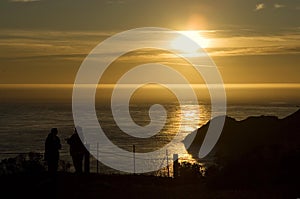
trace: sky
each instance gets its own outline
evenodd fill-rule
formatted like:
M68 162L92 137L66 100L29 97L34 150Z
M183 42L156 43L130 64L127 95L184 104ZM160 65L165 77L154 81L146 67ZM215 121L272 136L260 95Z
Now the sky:
M19 91L24 89L24 85L73 84L78 70L83 60L97 44L116 33L134 28L145 27L162 27L185 32L189 31L200 36L201 43L218 67L225 83L231 88L236 88L229 85L254 85L254 88L260 88L270 84L270 94L277 93L274 101L279 101L292 97L295 101L299 100L300 70L300 0L195 0L154 0L150 1L140 0L0 0L0 82L2 90L2 97L14 96L25 97ZM152 54L140 52L137 56L129 56L124 58L119 65L150 60L156 56L165 57L165 64L174 64L172 56L160 51L153 51ZM254 92L248 89L248 97ZM12 89L11 84L16 86L17 91ZM115 72L119 71L117 66ZM122 46L122 41L118 44ZM233 95L238 95L238 91Z

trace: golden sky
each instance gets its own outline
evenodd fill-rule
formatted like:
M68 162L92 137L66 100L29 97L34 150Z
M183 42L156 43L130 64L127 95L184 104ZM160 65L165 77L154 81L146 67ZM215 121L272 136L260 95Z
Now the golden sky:
M2 0L0 4L0 82L2 89L6 85L19 84L70 84L74 82L77 71L86 55L100 42L114 34L128 29L142 27L163 27L173 29L196 38L215 62L219 69L225 84L232 85L236 84L251 85L255 88L259 85L267 85L272 89L272 84L279 88L285 88L285 95L295 98L299 92L296 85L300 84L300 2L296 0L249 0L245 1L235 0L189 0L185 1L175 0L155 0L151 1L141 0L88 0ZM142 51L132 56L124 57L114 69L116 73L120 72L119 66L133 63L137 64L144 60L153 61L153 57L163 57L165 65L178 63L172 56L160 51L154 51L150 54ZM179 40L175 40L169 45L178 45ZM108 56L112 56L113 52L108 51ZM8 95L7 89L2 95ZM294 85L291 89L287 84ZM118 45L123 45L121 40ZM183 45L183 54L185 50Z

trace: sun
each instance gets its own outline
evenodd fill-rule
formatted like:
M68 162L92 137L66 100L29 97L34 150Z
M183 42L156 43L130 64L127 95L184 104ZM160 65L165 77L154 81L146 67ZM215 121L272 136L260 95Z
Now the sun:
M197 53L197 51L201 48L207 48L209 44L209 40L205 38L199 34L199 31L181 31L179 32L183 35L178 37L176 37L173 41L172 39L171 45L174 49L182 51L184 53Z

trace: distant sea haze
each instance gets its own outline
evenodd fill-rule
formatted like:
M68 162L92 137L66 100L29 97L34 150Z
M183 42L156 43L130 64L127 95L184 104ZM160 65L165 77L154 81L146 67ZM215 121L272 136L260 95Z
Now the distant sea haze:
M225 84L226 94L228 104L275 104L299 105L300 99L300 84L296 83L258 83L244 84L237 83L235 84ZM72 99L72 92L73 84L0 84L0 92L1 94L0 103L7 102L62 102L71 103ZM165 92L164 88L154 84L150 84L149 86L139 89L139 91L135 92L135 101L143 103L144 101L159 100L163 102L170 102L170 99L165 98ZM97 88L96 97L96 101L100 102L110 100L112 90L114 89L114 84L99 84ZM202 103L210 103L210 95L205 84L191 84L201 104ZM191 89L186 85L170 84L169 87L178 87L182 89ZM125 90L133 85L131 84L125 84L120 87ZM213 88L216 89L220 88L220 85L214 85ZM83 85L87 87L90 85Z

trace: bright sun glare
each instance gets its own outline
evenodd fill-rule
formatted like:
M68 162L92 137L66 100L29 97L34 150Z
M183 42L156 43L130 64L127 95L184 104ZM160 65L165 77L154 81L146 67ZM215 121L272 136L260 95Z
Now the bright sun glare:
M171 42L171 46L176 49L182 51L183 53L194 54L199 50L199 46L201 46L203 48L207 48L210 41L199 34L199 31L180 31L183 35L176 38ZM189 41L191 40L190 39L194 41L194 42ZM196 42L196 44L194 43L195 42ZM197 44L199 45L196 45Z

